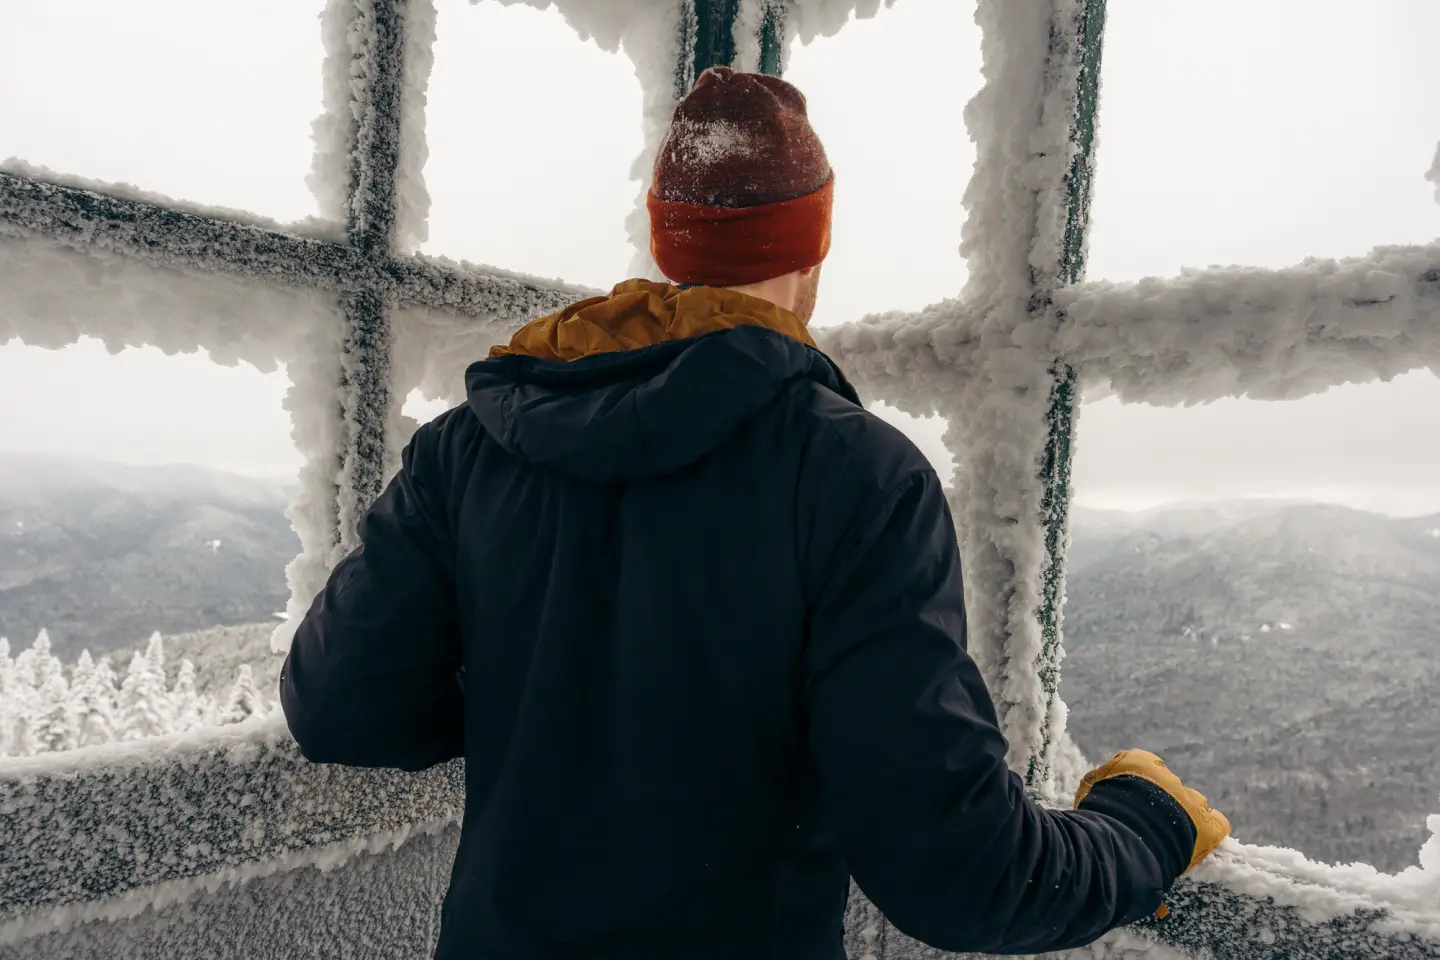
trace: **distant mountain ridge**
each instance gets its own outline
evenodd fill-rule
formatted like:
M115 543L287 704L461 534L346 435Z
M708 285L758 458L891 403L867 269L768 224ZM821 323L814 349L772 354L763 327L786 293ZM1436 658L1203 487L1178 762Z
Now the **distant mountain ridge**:
M1077 509L1074 517L1061 692L1070 708L1070 730L1092 760L1129 745L1153 748L1232 814L1242 839L1293 846L1326 860L1365 860L1391 870L1412 864L1424 835L1424 817L1440 807L1440 517L1396 519L1330 505L1245 502L1120 516Z
M141 641L156 629L166 634L265 621L284 608L287 595L283 570L300 546L284 513L287 499L282 486L195 467L137 467L5 454L0 456L0 634L23 646L43 627L50 631L55 653L68 663L85 647L97 655Z

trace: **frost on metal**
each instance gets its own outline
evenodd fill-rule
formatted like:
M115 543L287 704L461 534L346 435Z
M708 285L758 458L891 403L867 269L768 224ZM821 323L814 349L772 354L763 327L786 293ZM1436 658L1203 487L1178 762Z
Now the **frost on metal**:
M0 219L0 290L4 290L4 310L0 312L0 343L16 337L31 345L59 349L87 336L101 340L112 353L129 346L151 345L171 354L206 350L217 363L232 365L242 360L267 373L276 370L307 330L333 312L333 297L310 290L248 283L234 276L200 272L183 265L161 266L96 246L84 252L37 231L17 230L13 223Z
M347 248L313 237L273 228L259 218L225 219L213 208L177 209L138 198L124 186L83 182L56 183L0 171L0 236L21 239L42 239L55 245L90 253L121 256L153 266L186 271L223 274L241 280L279 286L336 289L360 267L357 259ZM22 282L21 289L44 290L38 282Z
M1057 290L1053 299L1063 318L1053 343L1057 356L1075 367L1087 392L1114 393L1126 401L1166 405L1204 403L1227 396L1284 401L1318 393L1340 384L1384 379L1440 362L1440 244L1383 247L1362 258L1312 259L1288 268L1214 267L1127 283L1088 281ZM913 312L894 312L816 331L818 340L864 391L919 416L935 413L984 362L978 334L979 312L961 300L950 300Z
M361 841L325 844L269 861L250 861L203 877L171 882L108 901L54 911L26 937L11 927L0 932L0 960L69 960L76 957L123 957L129 960L169 960L204 957L219 960L252 960L256 957L328 957L361 960L378 957L429 957L433 952L439 925L439 913L458 839L458 828L438 830L406 829Z
M323 216L392 244L397 252L411 252L427 238L430 200L422 175L427 153L424 112L436 29L434 0L329 0L320 17L325 58L322 70L323 110L311 126L315 150L308 182Z
M191 733L0 761L0 846L7 852L0 862L0 929L8 929L41 910L110 898L173 881L202 876L247 862L272 859L310 847L401 830L410 824L458 820L464 796L462 767L456 764L413 775L310 764L300 758L280 719L256 721Z
M774 72L779 69L781 57L777 56L774 64L766 63L766 29L774 32L774 41L778 47L784 6L776 0L737 0L737 11L732 27L732 41L735 52L733 63L735 70L743 72ZM770 71L764 67L774 67Z
M983 357L939 410L951 423L947 436L959 466L956 483L967 570L970 648L989 686L1010 745L1011 769L1043 775L1047 742L1058 734L1058 714L1040 671L1042 652L1058 661L1058 650L1047 650L1037 614L1045 602L1043 580L1047 564L1044 516L1046 486L1038 476L1046 445L1045 421L1051 405L1058 315L1048 305L1049 295L1064 281L1062 261L1069 204L1067 183L1075 147L1071 138L1077 115L1077 85L1084 52L1081 37L1084 3L981 0L976 15L983 30L982 69L986 83L965 110L965 119L978 148L976 169L964 196L968 215L961 238L970 276L962 295L966 342Z
M343 228L340 221L314 217L288 223L236 209L196 203L141 189L131 184L100 181L54 170L41 165L31 164L17 158L10 158L0 163L0 173L8 173L18 178L72 188L110 197L130 200L138 203L206 218L251 226L267 231L333 242L343 242Z
M385 281L393 291L399 306L419 306L450 312L460 322L468 319L518 324L560 309L579 299L594 295L592 288L508 270L440 257L413 255L388 261L382 265Z
M1056 960L1116 960L1203 957L1213 960L1251 960L1258 956L1305 960L1424 960L1440 956L1440 871L1418 867L1390 876L1363 865L1331 866L1310 862L1294 851L1247 846L1228 840L1219 853L1181 880L1165 899L1171 914L1164 920L1150 920L1112 933L1086 948L1041 955ZM899 931L853 887L846 913L846 948L851 958L872 957L876 960L933 960L955 956L921 944Z
M1092 282L1061 291L1056 298L1067 319L1060 341L1062 353L1080 370L1082 379L1110 387L1124 400L1170 405L1199 403L1235 395L1270 400L1296 399L1347 382L1388 379L1418 367L1440 365L1440 243L1378 249L1365 257L1344 260L1314 259L1283 270L1231 267L1186 271L1178 277L1127 283Z
M293 635L313 599L324 586L331 568L340 557L338 531L339 475L346 437L337 411L342 410L340 346L345 322L336 305L329 323L315 326L300 344L288 367L290 386L283 402L291 420L292 439L303 458L297 491L286 513L301 543L301 552L285 568L289 594L285 618L276 628L271 640L271 650L279 655L288 652Z
M852 18L867 19L875 16L882 7L882 0L787 0L787 32L807 44L822 36L832 36L839 32ZM883 0L883 7L891 7L896 0Z

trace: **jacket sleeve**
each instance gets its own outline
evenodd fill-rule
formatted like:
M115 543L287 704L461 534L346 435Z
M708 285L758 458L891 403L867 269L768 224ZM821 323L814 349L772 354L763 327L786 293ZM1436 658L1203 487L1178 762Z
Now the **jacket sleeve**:
M863 505L831 503L831 518L844 532L832 537L809 576L814 589L806 658L811 755L856 883L902 932L945 950L1025 955L1078 946L1154 911L1181 865L1161 863L1140 833L1121 819L1094 811L1056 811L1032 802L1005 763L1006 747L990 697L965 646L966 624L958 546L943 490L933 470L915 471Z
M452 539L440 508L427 490L438 474L422 443L431 432L422 428L404 454L402 468L359 523L359 546L339 563L298 628L280 680L281 702L291 731L305 757L315 762L420 770L461 755L463 748L463 699L457 676L461 666L461 644L456 619Z

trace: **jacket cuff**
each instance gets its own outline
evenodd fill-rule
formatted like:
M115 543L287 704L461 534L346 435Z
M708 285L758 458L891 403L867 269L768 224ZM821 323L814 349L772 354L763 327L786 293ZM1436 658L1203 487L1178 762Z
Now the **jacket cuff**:
M1163 883L1161 888L1167 890L1190 865L1197 840L1197 829L1187 812L1165 790L1142 778L1126 775L1103 780L1096 784L1080 804L1079 809L1101 813L1118 821L1138 835L1155 857L1160 867Z

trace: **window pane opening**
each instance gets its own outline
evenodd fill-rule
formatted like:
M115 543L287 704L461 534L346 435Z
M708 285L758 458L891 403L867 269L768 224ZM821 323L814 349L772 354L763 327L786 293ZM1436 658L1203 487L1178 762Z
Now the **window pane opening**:
M279 659L269 652L268 639L288 598L284 570L300 549L286 514L300 461L281 402L289 385L284 371L265 375L246 365L220 367L202 353L168 356L153 348L132 348L111 356L98 341L86 339L63 350L43 350L14 341L0 347L0 404L23 412L0 427L0 586L0 664L0 755L31 755L231 723L274 712Z
M832 249L824 267L815 316L816 325L842 323L887 310L914 310L959 294L967 276L958 250L964 215L962 197L976 158L963 121L963 108L980 88L980 36L972 6L941 0L908 0L867 19L850 21L837 34L794 46L785 76L807 96L809 115L837 174Z
M624 222L634 207L638 185L630 180L630 169L643 144L641 90L629 59L582 40L557 10L455 0L439 0L434 66L427 95L428 158L424 175L432 201L428 240L423 252L607 289L627 278L633 253Z
M1084 408L1079 424L1061 692L1070 706L1069 730L1091 761L1132 745L1152 749L1231 817L1242 840L1295 847L1313 858L1334 862L1364 861L1391 872L1414 864L1440 784L1440 764L1432 745L1440 736L1440 665L1435 656L1440 618L1440 452L1427 440L1440 430L1440 378L1418 371L1387 384L1350 385L1302 400L1278 403L1234 399L1182 410L1100 401Z
M1343 0L1218 0L1201 8L1146 0L1109 0L1088 276L1113 281L1173 275L1183 267L1238 264L1275 268L1311 258L1361 256L1376 246L1432 242L1440 233L1440 209L1433 201L1434 185L1425 181L1440 141L1440 69L1430 38L1440 34L1440 5L1417 0L1377 0L1362 7Z
M0 83L9 93L0 102L0 161L13 157L66 175L134 186L195 203L233 208L288 222L315 215L318 209L305 183L312 159L311 124L321 110L322 43L318 18L324 0L261 0L241 5L154 0L144 3L103 3L92 0L8 0L0 40Z

